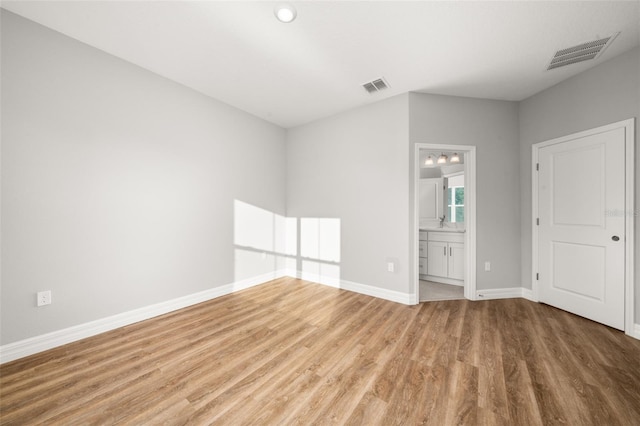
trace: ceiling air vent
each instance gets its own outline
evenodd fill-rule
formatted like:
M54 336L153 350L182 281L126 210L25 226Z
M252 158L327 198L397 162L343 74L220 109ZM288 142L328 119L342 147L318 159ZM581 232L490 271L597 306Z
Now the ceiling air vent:
M620 33L618 32L608 37L581 44L579 45L557 51L548 66L547 70L549 70L576 63L597 58L613 41Z
M365 90L369 93L375 93L379 91L383 90L389 87L385 80L382 78L380 78L373 81L366 83L362 85Z

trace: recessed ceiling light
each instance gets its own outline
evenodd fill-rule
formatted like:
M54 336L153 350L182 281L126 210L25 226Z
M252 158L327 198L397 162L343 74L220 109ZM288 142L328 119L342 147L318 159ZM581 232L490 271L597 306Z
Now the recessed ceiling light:
M296 9L290 4L286 3L278 4L274 9L274 14L278 20L284 23L289 23L296 19L297 13Z

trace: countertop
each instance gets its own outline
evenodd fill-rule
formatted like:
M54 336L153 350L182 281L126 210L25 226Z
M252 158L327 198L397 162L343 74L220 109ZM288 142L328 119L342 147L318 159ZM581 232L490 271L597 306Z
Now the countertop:
M464 233L466 229L455 228L451 228L445 227L441 228L437 227L433 227L425 228L427 227L423 227L419 228L419 231L424 232L447 232L460 233Z

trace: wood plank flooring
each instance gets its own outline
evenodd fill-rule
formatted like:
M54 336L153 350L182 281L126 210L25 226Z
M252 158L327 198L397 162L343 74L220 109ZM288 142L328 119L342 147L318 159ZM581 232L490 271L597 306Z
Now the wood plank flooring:
M5 425L44 424L176 424L269 425L273 424L424 425L640 425L640 342L612 329L556 309L521 299L482 301L452 300L407 306L299 280L286 278L132 325L0 366L0 424Z

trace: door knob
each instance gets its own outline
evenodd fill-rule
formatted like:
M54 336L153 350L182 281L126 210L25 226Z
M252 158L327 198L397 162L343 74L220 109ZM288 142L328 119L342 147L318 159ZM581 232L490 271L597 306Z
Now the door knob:
M619 241L620 238L618 236L614 235L613 237L612 235L612 240L615 241Z

